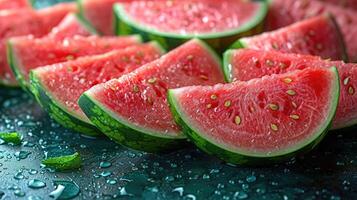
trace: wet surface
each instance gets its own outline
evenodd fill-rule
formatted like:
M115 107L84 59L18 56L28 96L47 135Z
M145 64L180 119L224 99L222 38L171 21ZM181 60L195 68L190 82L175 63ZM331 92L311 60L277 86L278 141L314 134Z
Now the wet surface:
M224 199L327 199L335 200L342 199L357 199L357 126L347 130L331 132L316 150L302 157L295 158L283 164L259 167L247 167L227 165L216 159L201 152L192 146L188 146L184 149L167 154L156 155L126 149L104 138L91 139L80 136L79 134L63 128L50 119L47 115L30 96L19 90L0 89L0 132L18 131L24 136L21 146L14 146L7 144L0 144L0 199L50 199L62 193L70 197L75 196L76 199ZM82 167L78 170L63 172L57 172L41 167L41 161L47 153L56 154L56 150L62 153L78 151L82 158ZM49 152L54 147L59 147L53 152ZM67 188L54 187L60 184Z

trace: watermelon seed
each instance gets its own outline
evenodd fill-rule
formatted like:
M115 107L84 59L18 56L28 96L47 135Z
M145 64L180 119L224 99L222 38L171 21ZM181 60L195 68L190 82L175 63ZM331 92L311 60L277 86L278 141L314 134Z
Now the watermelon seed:
M290 115L290 118L296 120L298 120L300 118L299 115L298 115L292 114L294 115Z
M133 86L133 91L134 93L138 93L140 91L138 86L136 85Z
M288 84L292 82L292 79L290 78L284 78L283 81Z
M68 60L74 60L74 56L73 55L68 55L66 58L66 60L70 61Z
M269 104L270 109L274 111L278 110L279 108L279 106L275 104Z
M287 67L287 64L284 63L280 63L279 66L281 66L279 67L283 69Z
M240 125L241 124L241 120L240 116L235 116L235 119L234 120L236 125Z
M226 107L230 107L231 105L231 101L229 100L225 102L224 105Z
M316 35L314 30L311 30L307 33L311 36L315 36Z
M274 65L273 61L269 60L266 60L266 64L269 66L273 66Z
M126 63L130 61L129 57L128 56L124 56L121 58L123 62L127 62Z
M291 96L297 95L295 94L297 93L293 90L289 89L289 91L288 89L286 93Z
M345 86L346 85L349 83L350 78L348 77L346 78L345 78L343 82Z
M213 94L212 94L210 98L213 100L217 99L217 95Z
M278 50L279 49L278 44L274 43L273 42L272 47L273 49Z
M148 83L153 84L155 83L157 79L155 78L150 78L148 81Z
M205 106L209 109L212 108L212 104L207 104L207 106Z
M189 60L193 60L193 55L188 55L187 58Z
M270 126L273 131L278 131L278 126L277 125L272 123L271 126Z
M348 93L351 95L355 94L354 93L354 89L351 85L348 89Z
M292 102L292 106L295 108L297 108L297 104L294 102Z
M323 49L323 45L320 43L319 42L316 46L316 47L318 50L322 50Z
M208 80L208 77L205 75L200 75L200 78L204 80Z

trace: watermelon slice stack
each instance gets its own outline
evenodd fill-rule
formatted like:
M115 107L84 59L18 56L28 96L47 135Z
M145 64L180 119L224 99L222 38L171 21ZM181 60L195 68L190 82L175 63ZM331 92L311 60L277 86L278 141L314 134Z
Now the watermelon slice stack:
M281 161L311 150L321 141L330 129L340 129L357 124L357 65L347 61L356 61L357 49L355 43L356 17L353 1L317 0L308 1L276 0L269 1L239 0L79 0L77 4L67 3L40 10L34 10L26 0L0 0L0 83L9 86L21 86L33 96L49 115L61 125L87 136L105 136L126 147L149 152L168 151L182 147L189 141L204 151L230 163L247 164L257 164ZM265 19L269 32L262 33ZM222 57L216 52L223 52Z
M36 37L41 37L49 33L68 13L77 11L76 5L72 3L64 3L55 6L37 11L31 9L13 10L0 12L0 77L0 85L13 86L18 86L17 82L7 62L6 53L6 41L12 37L19 36L24 36L30 34Z
M356 1L349 1L341 0L343 1L327 0L313 0L309 1L299 0L300 1L292 0L272 0L270 6L270 11L268 15L267 22L267 26L269 30L280 28L301 20L313 17L327 12L332 14L335 18L344 36L344 40L345 40L349 57L352 62L357 62L357 39L355 36L357 33L357 14L356 10L350 9L357 6ZM347 9L341 6L335 6L340 3L350 5ZM335 2L337 4L331 4L331 2Z

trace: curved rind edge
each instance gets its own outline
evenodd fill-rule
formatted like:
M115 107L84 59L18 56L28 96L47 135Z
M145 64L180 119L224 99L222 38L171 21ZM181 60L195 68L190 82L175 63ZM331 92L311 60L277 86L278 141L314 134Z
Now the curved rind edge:
M223 67L224 77L226 81L227 82L229 83L233 81L232 75L233 77L233 71L231 63L232 58L234 55L234 50L227 50L223 55Z
M331 128L333 119L336 113L338 103L339 95L339 78L337 70L335 67L331 67L335 75L335 88L331 88L332 95L330 115L327 118L326 122L320 130L320 134L313 134L318 136L309 143L295 151L282 155L271 157L257 157L236 153L222 148L204 138L189 126L180 115L179 107L174 97L173 90L169 90L168 95L168 100L172 113L177 124L179 124L183 131L194 144L202 150L210 155L214 155L228 163L236 164L253 165L263 165L280 162L288 159L296 155L302 154L307 152L311 150L316 147L325 136L330 128Z
M92 23L86 18L84 9L83 5L84 1L83 3L84 0L76 0L76 3L79 11L77 15L80 20L80 21L87 29L88 30L91 32L91 30L95 30L95 33L98 35L103 35L100 31L96 29Z
M100 130L111 139L117 143L122 145L133 149L140 150L148 152L164 152L174 150L179 148L186 144L186 138L180 138L176 139L172 138L162 138L151 135L135 130L120 122L107 113L101 106L98 102L85 93L80 97L78 102L80 106L83 111L87 116L97 127Z
M37 101L49 114L52 118L64 127L74 130L81 133L85 135L97 137L102 135L100 131L93 125L87 123L73 116L67 112L63 109L54 101L50 97L46 92L42 86L39 79L35 75L32 70L30 73L31 87L31 91Z
M171 49L176 47L190 39L195 38L199 38L205 41L216 50L223 51L227 47L233 42L242 37L260 33L263 31L264 24L264 20L267 14L268 10L268 3L265 1L259 1L260 5L260 10L256 16L250 21L245 24L242 28L238 29L230 34L223 34L225 33L218 34L210 34L210 37L208 37L203 34L199 36L184 36L177 34L167 34L148 30L142 27L138 27L134 22L127 20L122 7L120 3L115 4L113 8L114 12L115 33L118 35L126 35L134 33L139 34L143 36L145 40L156 40L162 44L165 49Z

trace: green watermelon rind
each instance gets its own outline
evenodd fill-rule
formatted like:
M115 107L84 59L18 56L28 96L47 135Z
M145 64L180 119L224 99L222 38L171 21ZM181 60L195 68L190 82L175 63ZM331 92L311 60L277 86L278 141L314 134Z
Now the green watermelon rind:
M237 164L257 165L261 165L283 161L292 157L309 151L316 147L319 143L324 137L332 126L332 122L336 112L339 98L340 90L338 71L334 66L330 69L335 75L335 83L332 87L331 92L331 105L329 114L326 119L326 123L322 124L318 132L314 134L313 133L314 137L300 146L294 149L290 148L279 154L268 156L257 155L238 152L234 152L223 146L202 136L203 134L195 130L186 117L181 112L174 94L174 90L169 90L168 95L168 99L172 113L177 124L179 124L183 131L194 144L202 150L210 155L214 155L228 163Z
M204 40L216 49L220 50L226 46L230 44L238 38L255 34L263 31L263 23L267 14L268 10L268 3L264 0L263 1L259 1L260 5L259 11L257 11L257 15L250 21L246 23L241 27L237 29L231 31L227 31L219 33L215 33L195 35L183 35L171 33L167 33L155 30L138 24L127 15L124 9L123 4L118 3L114 5L114 27L117 35L140 34L147 40L156 40L160 42L166 49L170 49L178 46L188 40L194 38L199 38ZM225 44L223 46L220 44Z
M80 20L85 27L88 27L89 30L95 30L95 31L98 35L102 35L103 34L99 32L90 21L90 20L87 19L85 15L85 11L83 5L85 0L78 0L76 1L79 12L78 15Z
M96 127L89 119L83 118L77 114L67 109L65 106L58 102L56 100L51 93L51 92L46 90L42 84L35 71L31 71L30 73L31 91L34 96L39 103L45 108L45 110L49 112L50 116L63 126L74 130L90 136L99 136L100 131ZM156 42L147 43L152 45L156 48L163 54L166 51Z
M339 26L332 14L328 13L327 13L324 15L328 18L329 18L336 30L337 36L338 34L339 45L341 46L342 54L340 56L343 61L348 62L349 60L349 58L347 52L346 43L345 43L343 35ZM246 40L246 38L240 38L232 44L229 48L229 49L233 49L250 48L249 45L249 44Z
M143 132L142 130L137 130L137 128L130 125L123 120L118 118L115 113L114 113L101 104L89 95L85 93L80 97L78 102L81 108L91 121L106 135L115 142L127 147L138 150L149 152L163 152L173 150L185 145L186 141L186 137L162 137L156 134L148 133L148 131Z
M74 114L69 114L63 106L59 104L50 97L44 89L36 75L31 70L30 74L31 86L31 91L37 101L49 114L52 118L64 127L72 129L85 135L92 136L96 137L101 135L101 132L93 125L89 122L85 122L85 120L77 118Z
M92 26L89 24L88 23L86 19L79 13L75 13L75 15L78 21L87 31L93 35L99 35L98 31Z
M234 54L234 50L227 50L223 55L223 69L224 75L226 82L230 83L231 82L233 81L232 74L233 76L232 71L233 70L232 68L231 61Z

